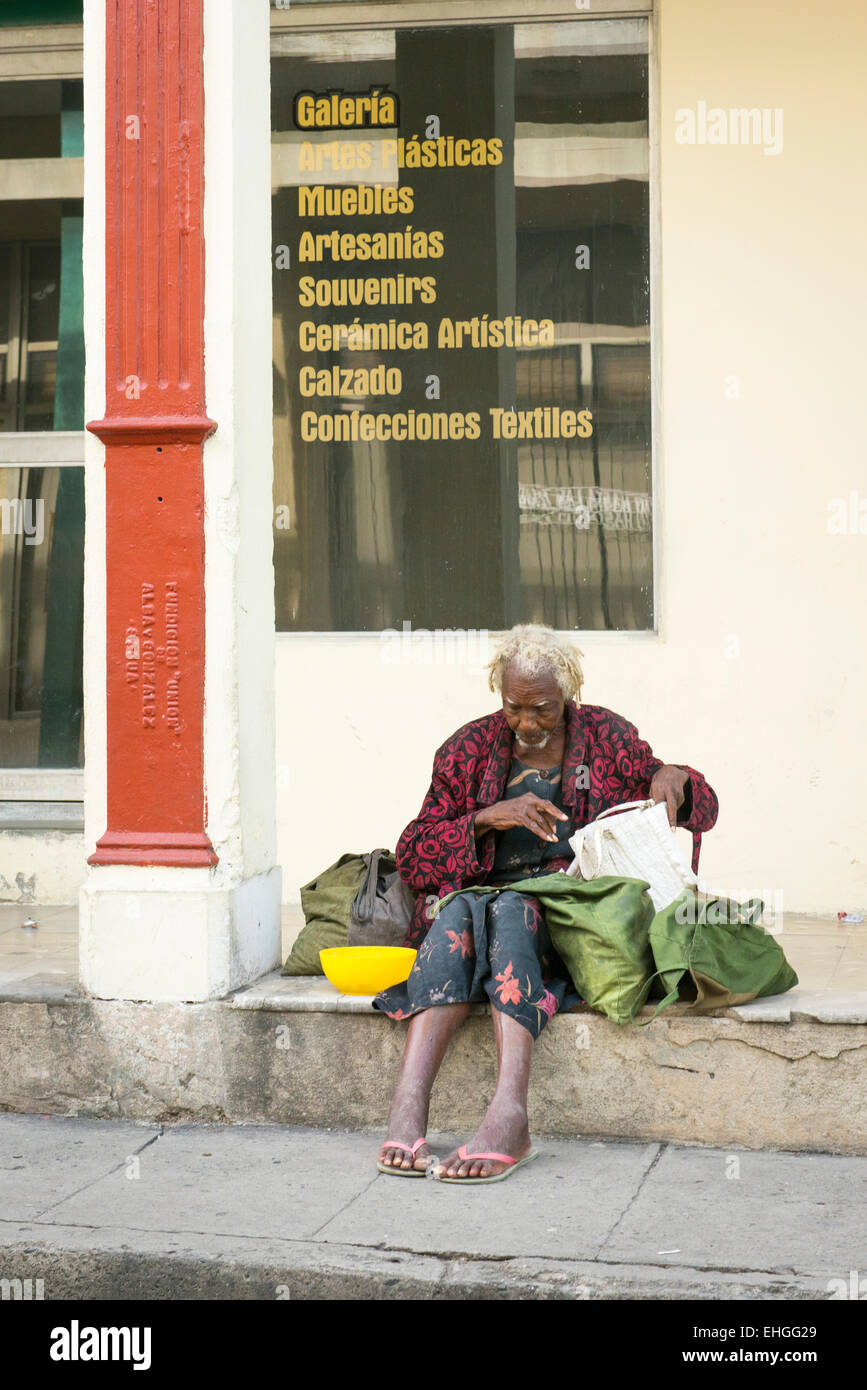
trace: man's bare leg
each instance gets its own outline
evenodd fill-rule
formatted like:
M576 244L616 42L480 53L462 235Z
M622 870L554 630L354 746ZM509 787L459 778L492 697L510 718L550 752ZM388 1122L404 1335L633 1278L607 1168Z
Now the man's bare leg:
M480 1127L466 1146L467 1152L500 1152L516 1159L524 1158L531 1150L527 1111L529 1078L534 1040L533 1035L517 1021L496 1008L491 1008L498 1053L498 1078L495 1093ZM461 1160L455 1149L436 1170L439 1177L489 1177L504 1171L508 1165L492 1160Z
M431 1091L451 1037L466 1018L470 1007L468 1002L431 1007L414 1016L410 1023L399 1077L390 1110L387 1138L411 1145L426 1134ZM414 1163L408 1151L383 1145L378 1159L386 1166L424 1169L431 1153L426 1145L419 1148Z

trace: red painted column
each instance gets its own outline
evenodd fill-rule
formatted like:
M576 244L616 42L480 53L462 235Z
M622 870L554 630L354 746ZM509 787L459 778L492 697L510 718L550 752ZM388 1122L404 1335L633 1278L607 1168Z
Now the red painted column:
M203 133L202 0L106 0L106 418L87 425L106 445L107 729L108 826L89 862L203 867L218 862L205 830L203 727L204 617L203 440L217 427L205 414L204 347Z

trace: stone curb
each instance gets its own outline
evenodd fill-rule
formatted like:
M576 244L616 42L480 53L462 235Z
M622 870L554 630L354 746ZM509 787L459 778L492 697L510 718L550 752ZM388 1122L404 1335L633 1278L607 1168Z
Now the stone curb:
M436 1301L476 1300L547 1301L675 1300L828 1301L827 1278L809 1272L723 1271L520 1258L500 1260L438 1257L409 1251L287 1241L281 1258L276 1249L242 1248L237 1240L222 1241L219 1253L194 1249L178 1247L145 1232L141 1246L110 1249L82 1244L78 1230L70 1242L22 1240L0 1234L2 1268L21 1272L18 1277L43 1281L45 1301L242 1300L279 1301L363 1300Z

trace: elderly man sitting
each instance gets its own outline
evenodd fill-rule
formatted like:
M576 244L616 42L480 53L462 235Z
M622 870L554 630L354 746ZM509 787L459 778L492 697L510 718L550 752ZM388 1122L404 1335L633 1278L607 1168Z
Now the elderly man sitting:
M490 666L489 688L501 693L502 709L463 726L436 752L431 784L419 814L401 835L396 857L401 876L418 895L407 944L420 948L408 981L381 992L374 1004L394 1019L411 1018L401 1070L378 1163L381 1172L422 1177L433 1159L425 1139L431 1090L449 1041L474 1002L491 1002L498 1060L497 1088L477 1133L432 1170L446 1182L498 1181L534 1157L526 1113L533 1042L554 1013L574 1007L581 1000L550 940L539 901L525 892L498 893L481 928L464 895L449 902L432 922L431 907L444 895L478 885L504 886L570 865L569 836L612 806L647 797L667 803L670 821L694 832L693 868L697 867L699 836L716 822L718 800L700 773L684 765L663 765L630 722L600 706L579 704L583 678L578 649L549 628L523 624L505 635Z

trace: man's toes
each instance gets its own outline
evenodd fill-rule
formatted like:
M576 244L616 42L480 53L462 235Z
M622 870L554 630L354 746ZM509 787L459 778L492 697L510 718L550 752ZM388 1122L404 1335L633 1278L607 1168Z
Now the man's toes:
M407 1170L415 1166L415 1161L409 1153L401 1149L387 1148L382 1152L380 1161L387 1167L399 1168L403 1170Z

